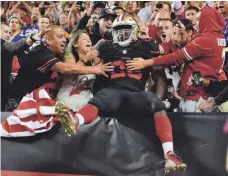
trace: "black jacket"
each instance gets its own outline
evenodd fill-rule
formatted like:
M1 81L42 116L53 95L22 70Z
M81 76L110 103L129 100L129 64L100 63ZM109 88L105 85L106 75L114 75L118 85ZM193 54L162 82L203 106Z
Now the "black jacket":
M8 93L10 92L11 83L10 82L10 77L12 69L12 64L13 58L16 54L18 57L18 58L24 58L25 56L24 52L28 47L26 43L26 39L23 39L15 43L13 43L7 42L3 40L1 40L1 105L2 111L4 108L2 107L5 107L5 101L6 101L8 97ZM19 60L20 63L20 59Z
M228 101L228 80L224 80L222 81L210 81L210 83L207 89L209 93L213 93L216 92L218 93L214 100L215 100L216 104L219 105L227 101Z
M112 36L111 33L105 33L102 37L99 31L99 23L95 23L91 28L90 30L87 26L86 26L90 18L85 12L85 14L78 22L74 30L72 31L74 32L80 29L82 30L86 30L89 34L92 42L92 45L96 45L99 40L103 39L108 40L112 40Z

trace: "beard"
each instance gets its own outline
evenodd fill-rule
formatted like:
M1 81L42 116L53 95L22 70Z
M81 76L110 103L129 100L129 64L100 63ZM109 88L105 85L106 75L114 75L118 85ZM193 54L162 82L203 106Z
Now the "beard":
M34 19L33 17L32 22L33 24L37 24L38 23L38 19L36 18Z

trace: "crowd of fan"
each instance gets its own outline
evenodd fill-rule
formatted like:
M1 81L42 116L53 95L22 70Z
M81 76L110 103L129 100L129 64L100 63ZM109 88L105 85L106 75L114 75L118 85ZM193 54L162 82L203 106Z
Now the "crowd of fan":
M206 6L217 9L223 16L227 26L223 29L224 40L218 41L224 48L228 45L228 2L218 1L214 2L198 1L186 1L162 2L150 1L134 2L110 1L106 3L102 1L96 3L97 8L91 8L90 2L74 1L66 1L62 2L52 1L33 1L29 2L19 1L3 1L1 8L1 25L2 39L11 42L17 42L24 38L28 37L41 31L51 24L58 24L64 31L64 36L66 40L77 25L77 29L86 28L90 35L93 46L104 40L112 40L111 29L114 18L113 12L118 16L127 13L133 16L139 25L142 38L152 38L155 42L159 44L160 54L163 55L174 52L188 44L197 34L199 24L199 20L197 14ZM225 100L221 100L221 93L223 98L227 94L228 90L221 92L227 85L226 76L228 76L228 59L225 55L225 48L223 54L223 56L218 56L219 59L223 57L224 61L223 68L221 68L218 81L211 81L214 79L201 78L201 72L195 72L192 77L188 82L197 86L201 89L202 86L207 92L198 91L202 93L197 100L188 99L188 97L194 96L195 92L185 92L185 96L180 95L180 83L186 67L185 63L178 67L174 66L169 66L163 70L165 76L159 80L153 75L150 76L146 88L147 90L156 92L159 97L164 100L171 111L192 112L198 111L199 108L202 111L214 110L215 105L221 105L215 110L228 111L228 105L224 104ZM20 68L23 64L25 56L15 55L3 62L3 57L1 67L2 73L2 81L8 82L8 73L11 72L10 80L13 82ZM5 86L2 90L2 95L10 90L10 85L2 82ZM2 110L4 110L6 103L2 101ZM208 102L205 104L201 103Z

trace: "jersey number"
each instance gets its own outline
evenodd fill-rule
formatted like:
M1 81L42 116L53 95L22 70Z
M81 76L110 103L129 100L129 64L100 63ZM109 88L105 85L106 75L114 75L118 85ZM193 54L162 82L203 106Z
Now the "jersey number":
M111 79L119 78L124 77L126 76L134 79L139 80L142 78L142 73L139 71L132 71L127 69L125 63L123 61L119 60L120 61L116 61L112 62L112 66L116 67L115 68L113 72L111 72Z

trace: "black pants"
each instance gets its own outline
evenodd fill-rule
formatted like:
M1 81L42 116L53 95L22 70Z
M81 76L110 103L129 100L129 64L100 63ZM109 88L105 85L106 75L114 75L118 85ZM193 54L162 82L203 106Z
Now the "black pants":
M145 91L137 92L127 90L112 88L107 88L97 92L97 94L88 102L91 104L97 107L99 111L99 115L106 116L126 115L141 116L147 116L147 117L152 115L156 112L161 111L166 109L165 105L154 93Z

